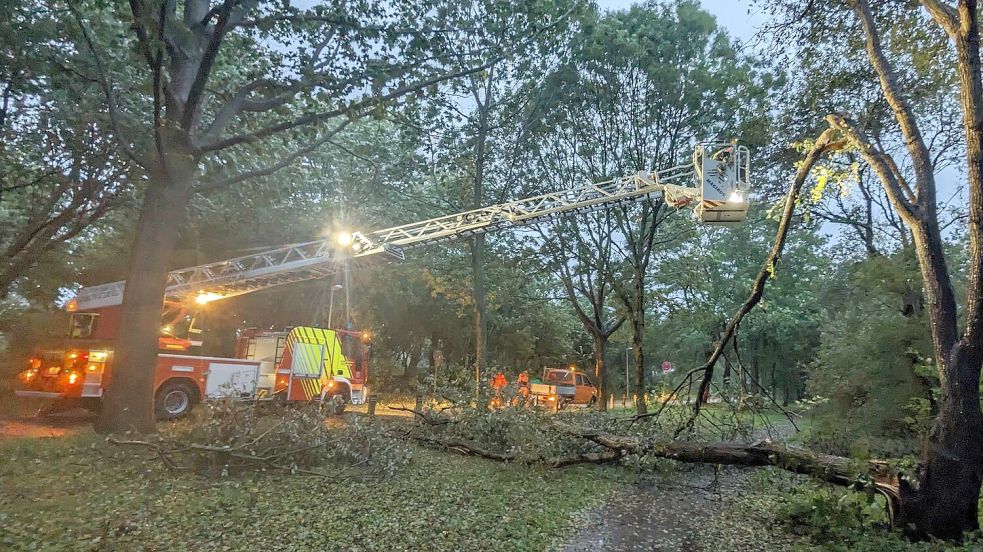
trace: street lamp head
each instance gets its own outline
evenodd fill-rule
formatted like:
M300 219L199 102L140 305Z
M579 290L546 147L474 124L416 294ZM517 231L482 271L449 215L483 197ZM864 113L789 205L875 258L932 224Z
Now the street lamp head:
M334 284L332 288L334 290L339 290L343 289L344 286L342 284L338 283L339 284Z

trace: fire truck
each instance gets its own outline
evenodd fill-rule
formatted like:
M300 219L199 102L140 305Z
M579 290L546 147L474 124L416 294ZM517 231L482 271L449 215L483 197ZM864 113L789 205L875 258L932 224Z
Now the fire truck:
M334 412L340 413L347 403L362 404L366 399L370 357L369 333L308 327L294 327L287 331L264 331L247 328L237 339L235 358L225 358L168 352L179 346L188 347L187 340L162 337L155 370L155 410L158 419L167 420L183 416L200 401L209 398L232 397L253 400L279 400L284 402L329 401ZM29 367L19 374L21 386L15 391L18 396L58 400L55 410L77 406L97 411L102 397L111 386L113 357L113 340L75 337L43 350L29 360Z
M235 358L194 356L202 334L195 326L193 306L296 282L332 277L347 269L405 259L405 250L544 221L563 216L658 198L675 209L692 208L697 221L708 226L732 226L745 221L749 205L749 150L734 142L697 144L689 163L658 171L644 172L368 233L346 231L329 238L270 249L254 254L172 271L168 274L157 371L155 401L159 418L168 419L184 415L197 401L216 396L305 401L339 397L343 402L359 403L365 400L370 354L367 334L331 329L298 327L282 332L245 331L239 338ZM19 396L51 398L97 404L110 385L114 338L118 329L125 281L82 288L67 307L73 312L67 341L37 353L20 376Z

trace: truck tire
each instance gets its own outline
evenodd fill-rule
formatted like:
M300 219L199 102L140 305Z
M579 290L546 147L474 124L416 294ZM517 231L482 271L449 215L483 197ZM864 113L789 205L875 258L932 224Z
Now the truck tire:
M345 409L348 404L351 404L351 390L347 385L341 384L338 392L328 396L332 403L331 413L335 415L339 415L343 414Z
M321 402L320 409L326 416L339 415L343 414L347 403L342 394L333 394L325 397Z
M198 403L198 389L187 383L178 381L167 381L158 390L155 397L155 408L156 418L161 421L174 420L187 414Z
M592 396L588 404L588 408L592 408L596 406L597 401L597 397L596 396Z

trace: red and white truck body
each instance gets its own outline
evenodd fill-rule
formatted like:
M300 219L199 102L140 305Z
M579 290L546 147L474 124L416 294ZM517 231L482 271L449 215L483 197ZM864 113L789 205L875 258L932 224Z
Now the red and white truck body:
M238 338L235 358L175 354L169 351L187 351L194 342L166 336L161 337L161 351L157 356L155 384L155 406L159 419L171 419L183 415L202 399L231 397L256 400L277 399L289 402L319 400L337 396L347 403L362 404L367 396L366 382L369 370L370 350L367 334L349 331L296 326L288 331L244 330ZM78 332L79 325L73 316L72 337L41 351L29 360L29 367L19 374L20 386L14 391L18 396L59 400L60 405L96 408L106 392L111 391L114 343L97 330L105 318L88 327L86 332Z

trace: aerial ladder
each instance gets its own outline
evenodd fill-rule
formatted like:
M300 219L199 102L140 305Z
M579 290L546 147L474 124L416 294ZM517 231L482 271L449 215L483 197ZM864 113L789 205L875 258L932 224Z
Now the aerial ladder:
M365 401L370 360L369 336L347 328L339 330L298 326L282 332L252 328L239 332L235 358L195 356L190 349L202 343L195 340L194 317L187 313L195 305L287 284L329 277L348 268L403 260L406 250L495 231L537 223L563 216L658 198L674 208L691 208L698 221L711 226L732 226L745 220L748 208L749 149L736 143L698 144L689 163L656 172L644 172L428 220L369 232L348 232L320 240L274 248L258 253L172 271L167 276L160 345L155 372L155 409L162 420L183 416L195 403L206 398L232 396L251 400L328 401L339 409L349 402L357 404ZM98 405L111 380L114 342L118 332L125 281L82 288L67 307L72 313L68 340L39 352L29 360L29 368L17 375L22 385L15 391L18 396L55 399L60 406ZM187 339L178 336L172 325L187 323Z
M748 147L733 143L707 143L696 145L690 162L663 170L635 174L422 221L369 232L353 232L309 242L278 247L258 253L171 271L168 275L165 300L174 303L205 303L287 284L328 277L338 273L348 266L352 268L404 259L406 250L510 228L528 225L571 214L611 208L645 200L660 198L673 208L692 208L697 221L710 226L734 226L747 218L750 158ZM69 305L70 310L81 312L122 304L125 281L82 288Z

